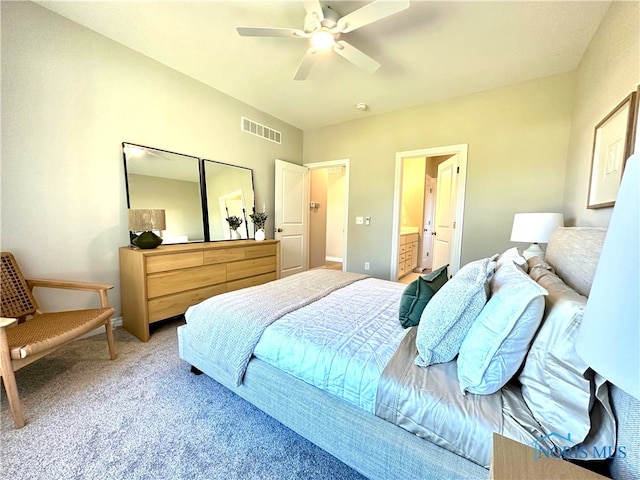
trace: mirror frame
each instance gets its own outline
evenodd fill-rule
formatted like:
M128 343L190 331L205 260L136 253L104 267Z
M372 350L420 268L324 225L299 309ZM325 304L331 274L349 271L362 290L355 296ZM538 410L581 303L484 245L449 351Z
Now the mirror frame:
M126 151L127 147L133 147L187 157L196 160L198 165L198 172L200 203L202 218L201 218L204 236L204 240L198 240L191 242L176 242L170 244L228 241L228 239L222 238L211 239L210 231L208 205L208 198L206 180L206 171L205 162L209 162L224 166L245 170L250 174L251 192L252 197L243 214L248 219L250 213L255 212L255 184L253 176L253 169L224 162L213 160L154 147L151 147L130 142L122 142L122 152L124 168L125 186L125 190L127 202L127 209L131 209L131 204L129 178L129 172L127 166L127 158ZM254 239L255 232L248 228L248 223L246 227L248 235L248 239ZM130 242L135 235L133 232L129 232Z

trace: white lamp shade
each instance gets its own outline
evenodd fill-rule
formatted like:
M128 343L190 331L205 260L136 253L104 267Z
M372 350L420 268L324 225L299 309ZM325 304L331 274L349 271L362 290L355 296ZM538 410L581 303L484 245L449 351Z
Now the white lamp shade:
M556 228L564 226L564 219L562 213L516 213L514 219L510 241L515 242L538 243L547 243L551 235Z
M612 383L636 398L640 400L640 287L639 278L640 262L639 227L640 217L638 188L640 184L639 157L635 155L628 159L601 253L576 344L576 351L590 367Z

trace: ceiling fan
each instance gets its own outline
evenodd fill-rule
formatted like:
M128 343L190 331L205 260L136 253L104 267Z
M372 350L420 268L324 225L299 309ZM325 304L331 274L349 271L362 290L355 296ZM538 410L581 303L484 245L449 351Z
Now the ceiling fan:
M306 12L303 29L268 27L239 26L235 28L240 36L269 37L287 37L309 39L311 44L304 56L294 77L295 80L305 80L314 64L318 54L325 52L331 49L344 58L365 71L373 73L381 66L378 62L346 41L339 39L342 35L406 9L410 4L410 0L400 0L394 1L376 0L342 17L328 5L322 6L318 0L304 0L304 5Z

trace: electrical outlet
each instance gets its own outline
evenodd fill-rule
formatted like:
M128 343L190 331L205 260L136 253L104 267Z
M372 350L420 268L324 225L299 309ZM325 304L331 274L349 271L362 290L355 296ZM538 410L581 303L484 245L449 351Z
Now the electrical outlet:
M365 262L364 265L364 270L366 271L370 270L370 264L369 262Z
M357 216L356 219L356 224L358 225L362 225L364 222L364 218L361 216Z

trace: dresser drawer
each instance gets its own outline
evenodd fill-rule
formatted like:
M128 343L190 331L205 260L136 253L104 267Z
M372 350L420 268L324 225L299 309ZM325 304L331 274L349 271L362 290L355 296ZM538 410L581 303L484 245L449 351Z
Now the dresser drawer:
M276 262L275 257L264 257L260 258L252 259L227 264L227 282L265 273L274 272L276 271Z
M150 323L174 316L182 314L191 306L196 304L212 296L227 292L225 284L220 284L212 286L175 294L152 299L148 302L149 318Z
M222 283L226 282L226 264L220 265L207 265L198 267L172 271L149 275L147 280L148 286L148 299L171 294Z
M229 248L225 249L221 249L209 250L204 252L204 264L215 264L231 262L239 260L243 260L245 257L245 252L246 248Z
M254 258L264 257L271 256L275 256L277 251L277 244L271 244L269 245L265 245L246 247L245 250L245 258L249 259Z
M203 266L203 251L191 252L166 255L151 256L146 259L147 273L154 273L175 270L192 267Z
M231 291L249 287L258 285L263 284L276 279L276 272L271 272L265 274L249 277L238 280L227 282L227 291Z

